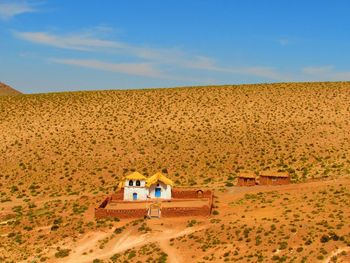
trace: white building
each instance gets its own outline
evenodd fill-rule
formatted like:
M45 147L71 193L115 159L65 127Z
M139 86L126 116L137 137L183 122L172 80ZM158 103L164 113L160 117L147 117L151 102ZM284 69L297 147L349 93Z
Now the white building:
M162 174L161 173L157 173L152 176L148 178L137 172L135 172L127 176L126 175L124 182L120 182L120 187L124 187L124 200L130 201L133 200L144 200L160 198L161 199L171 199L171 190L173 186L173 182Z

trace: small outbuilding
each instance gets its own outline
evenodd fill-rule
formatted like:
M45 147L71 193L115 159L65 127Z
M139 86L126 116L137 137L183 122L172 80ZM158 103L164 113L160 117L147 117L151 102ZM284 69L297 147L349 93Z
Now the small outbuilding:
M238 174L238 177L237 186L255 186L256 184L256 176L254 172L242 172Z
M260 176L259 180L259 184L262 185L279 185L290 184L290 177L288 173L286 172L280 172L266 171L262 171L264 172L260 172L259 176Z

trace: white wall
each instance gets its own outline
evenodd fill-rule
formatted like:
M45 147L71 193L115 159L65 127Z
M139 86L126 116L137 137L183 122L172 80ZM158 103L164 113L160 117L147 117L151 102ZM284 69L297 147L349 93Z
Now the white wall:
M153 185L149 188L149 194L151 198L156 198L155 195L155 188L159 187L156 185L159 183L159 186L161 189L161 194L160 198L163 199L171 199L171 186L169 185L167 185L161 182L159 182L157 183Z
M145 186L145 182L144 180L140 180L140 186L136 186L136 180L133 180L133 186L129 186L129 180L127 180L125 181L124 190L124 200L129 200L129 201L133 200L133 193L137 193L138 199L136 200L147 200L148 190Z

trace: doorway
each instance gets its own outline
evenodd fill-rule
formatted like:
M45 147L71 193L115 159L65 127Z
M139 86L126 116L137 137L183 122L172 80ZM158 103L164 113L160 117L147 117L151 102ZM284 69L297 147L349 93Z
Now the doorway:
M161 188L155 188L155 197L159 198L160 196L161 198Z
M137 200L137 193L133 193L133 200Z

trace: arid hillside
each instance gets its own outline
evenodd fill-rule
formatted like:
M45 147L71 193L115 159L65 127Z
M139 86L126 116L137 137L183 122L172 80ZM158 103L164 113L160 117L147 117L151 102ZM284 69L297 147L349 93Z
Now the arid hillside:
M7 95L17 95L22 93L5 84L1 82L0 83L0 96Z
M0 160L1 172L0 183L7 186L2 192L3 198L7 197L12 186L18 186L21 195L30 195L33 189L27 188L28 184L38 185L37 193L49 195L76 192L91 192L110 189L126 173L135 169L147 175L165 169L177 185L223 185L233 181L238 170L248 169L255 171L270 169L289 171L295 181L307 178L337 177L350 173L350 83L307 83L287 84L229 86L123 91L102 91L47 94L4 97L0 99Z
M332 83L289 83L145 90L79 92L10 96L0 96L0 261L9 262L93 262L151 262L185 262L189 258L194 262L286 262L328 262L335 257L348 263L350 240L349 224L346 220L349 216L350 133L350 82ZM213 215L208 218L188 218L148 220L104 220L96 221L93 216L94 208L116 187L123 176L134 170L150 175L161 170L179 186L197 186L214 188L216 197ZM258 186L250 188L234 187L237 173L242 170L272 170L289 171L295 184L283 186Z

